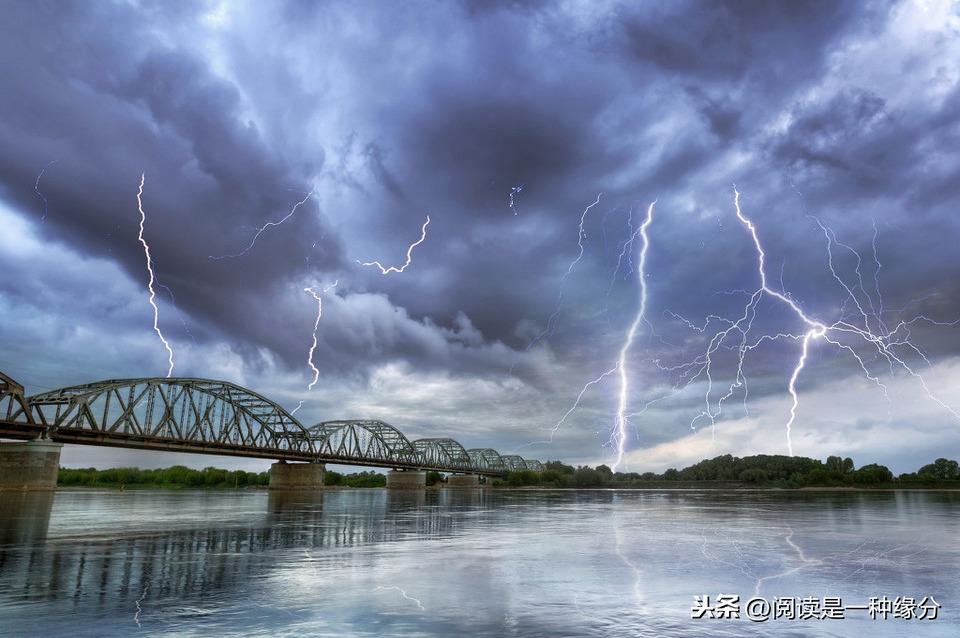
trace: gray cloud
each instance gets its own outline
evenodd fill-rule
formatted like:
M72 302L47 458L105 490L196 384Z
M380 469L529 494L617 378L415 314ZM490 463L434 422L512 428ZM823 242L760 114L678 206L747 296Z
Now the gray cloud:
M757 286L756 254L733 214L731 185L735 182L767 248L769 272L810 312L831 321L839 317L844 294L826 267L825 240L812 214L863 255L864 286L874 298L873 226L878 232L879 283L891 323L923 313L944 321L958 316L956 237L958 81L946 60L956 59L955 12L926 19L906 5L814 2L621 4L493 3L378 5L287 3L280 9L247 4L212 7L166 3L141 8L109 3L47 5L9 3L0 33L0 62L8 98L0 105L0 198L17 239L0 243L3 365L42 384L76 378L82 359L101 377L155 366L156 344L144 323L144 255L137 240L136 186L145 172L146 231L160 280L176 294L176 309L162 292L160 320L192 374L223 374L296 400L307 395L317 416L352 395L362 409L407 418L418 408L403 397L420 381L440 393L482 386L484 401L438 399L423 427L450 426L513 446L536 439L566 411L582 384L610 367L636 309L637 283L627 264L613 277L630 214L658 198L649 265L650 321L631 359L638 404L679 378L656 368L692 358L708 341L669 312L695 321L742 312L742 296L715 293ZM616 384L596 388L551 449L584 458L609 432ZM797 352L795 342L756 350L748 369L753 396L773 407ZM317 355L327 396L310 398L302 389L316 304L302 288L340 282L325 298ZM699 408L684 397L654 422L639 419L637 446L673 442ZM556 334L527 350L556 307L561 278L578 252L577 221L601 191L603 200L586 218L583 258L567 279ZM854 371L850 359L817 350L808 387L827 388ZM950 329L916 325L912 334L935 365L957 353ZM400 263L428 213L433 222L408 271L390 277L356 265L356 259ZM758 312L757 330L797 330L797 321L766 302ZM220 261L208 256L240 253L263 224L281 219L313 188L313 194L285 224L265 230L248 255ZM58 338L73 349L59 364L34 362ZM855 286L855 259L839 249L836 267ZM53 160L39 185L50 206L46 221L34 186L40 169ZM377 382L396 369L410 379L387 390ZM128 356L109 349L110 340L127 345ZM510 209L508 192L524 186ZM84 329L64 336L71 321Z

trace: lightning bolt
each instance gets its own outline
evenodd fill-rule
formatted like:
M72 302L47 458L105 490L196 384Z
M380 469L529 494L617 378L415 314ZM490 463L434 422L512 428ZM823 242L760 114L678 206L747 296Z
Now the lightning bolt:
M638 310L628 330L614 366L588 382L581 388L573 404L551 428L549 440L533 442L522 447L542 443L552 443L554 436L572 413L578 409L586 392L609 376L617 372L620 380L620 387L613 433L610 441L616 452L616 459L611 467L614 471L623 460L627 424L629 416L626 412L629 392L629 374L627 368L627 357L631 349L640 326L645 319L647 303L646 264L649 242L648 228L652 222L656 201L648 205L644 220L635 231L631 230L630 236L622 248L614 276L619 269L624 253L629 252L635 238L639 236L642 241L637 272L640 295ZM581 216L581 230L583 221Z
M431 221L428 214L426 220L422 226L420 238L409 246L406 252L406 262L399 268L395 266L385 267L378 261L366 262L355 261L362 266L375 266L380 270L382 275L386 275L393 272L397 273L401 273L412 263L412 253L415 247L425 241L427 233L427 228Z
M565 273L562 275L560 285L556 307L554 311L549 317L545 329L529 343L525 350L528 351L539 342L548 336L554 333L562 307L566 282L576 265L581 261L584 254L584 241L587 236L584 226L587 215L592 208L599 204L602 196L602 192L597 195L596 200L585 208L580 217L578 229L578 252L576 257L569 265Z
M245 256L250 252L261 235L269 228L281 225L291 218L296 213L297 209L309 200L316 191L315 185L302 200L298 201L286 215L278 221L274 222L269 222L258 228L250 242L243 250L237 253L218 256L209 255L208 258L212 260L220 260Z
M34 189L37 196L42 200L43 206L43 214L40 221L45 221L48 214L48 201L46 197L39 189L40 181L46 170L58 160L52 160L45 165L44 165L37 177L35 183L35 187Z
M763 557L763 546L759 532L762 528L756 529L758 534L753 537L754 545L750 547L742 547L743 541L737 530L728 530L736 535L733 539L722 529L712 530L713 539L708 539L706 531L701 532L702 541L700 551L704 558L738 571L754 583L754 596L759 596L766 582L787 577L805 569L819 567L833 570L845 567L852 561L860 566L840 578L834 577L833 582L839 586L868 570L868 564L882 564L885 569L907 566L911 558L925 552L926 548L914 543L910 543L878 549L867 548L874 540L864 538L853 548L825 555L821 558L809 558L804 551L794 540L795 531L788 525L776 528L784 543L792 549L794 556L781 571L763 576L757 576L765 561L756 559ZM788 560L787 556L777 552L782 564ZM720 545L717 551L708 551L708 545Z
M706 334L710 324L717 323L723 327L711 336L705 353L691 362L671 367L660 366L662 370L679 371L686 380L683 387L702 376L706 378L705 407L689 424L692 430L700 419L708 418L714 435L717 418L721 415L723 403L742 387L746 403L747 390L744 363L749 352L766 342L787 339L799 342L800 350L790 376L787 388L791 398L791 405L785 427L788 453L793 456L792 429L797 419L800 402L797 383L805 367L813 342L821 340L850 355L855 360L863 374L881 390L890 406L888 387L870 369L862 353L847 341L852 340L886 362L892 375L897 368L915 379L928 397L959 420L960 413L931 392L924 378L900 352L901 348L918 355L928 366L930 361L920 348L909 340L911 325L921 321L940 326L956 325L960 320L949 322L937 321L922 315L901 322L891 330L886 329L882 317L882 298L879 293L878 271L881 265L876 255L876 227L872 241L875 265L874 286L879 302L875 305L863 282L860 254L851 247L838 241L833 231L811 216L821 229L826 239L827 263L831 275L846 294L839 319L829 324L807 314L790 294L769 286L766 270L766 253L759 238L758 228L741 208L739 191L734 186L734 204L737 219L750 236L757 256L757 272L759 287L750 293L739 318L726 318L711 314L701 327L675 315L689 327ZM751 340L750 336L759 303L764 296L771 298L790 310L805 326L801 333L784 332L763 335ZM726 391L713 404L713 355L722 347L734 350L738 353L736 375ZM855 273L859 282L852 287L838 274L834 262L834 245L842 247L856 257ZM847 303L855 307L855 318L848 318ZM865 298L864 303L858 298L855 288L859 288ZM727 338L734 334L734 343L727 345ZM871 316L876 327L871 327Z
M523 189L523 185L519 185L511 188L510 192L508 196L509 202L509 208L514 211L515 216L519 213L515 208L515 198Z
M648 229L653 220L654 207L657 201L653 201L648 207L646 216L639 229L642 241L637 272L640 291L640 298L638 310L633 321L630 326L620 351L617 364L620 380L620 388L614 432L612 438L616 451L616 458L610 469L615 470L623 460L626 437L627 418L626 413L629 391L629 375L627 369L627 356L632 346L641 323L645 317L647 302L646 264L649 242Z
M138 627L138 629L141 628L140 616L142 612L141 604L145 598L148 592L149 588L149 580L146 580L145 583L144 588L140 597L135 603L136 607L136 611L134 616L134 620Z
M754 596L759 596L763 584L768 581L785 577L793 574L805 568L822 565L824 561L820 560L807 558L803 551L793 540L794 530L788 526L784 540L795 552L799 564L782 572L758 578L755 583Z
M307 362L313 373L313 378L311 382L307 387L308 391L312 389L318 381L319 375L319 370L315 365L313 359L318 342L317 333L322 314L322 294L327 292L338 285L338 279L334 283L326 287L319 293L312 287L305 288L304 291L310 294L317 302L317 312L312 334L312 342L308 352ZM302 406L302 403L297 409Z
M137 203L140 216L139 234L138 238L144 249L147 271L149 276L148 280L149 302L153 310L153 328L166 349L168 356L168 366L167 377L172 376L174 365L174 357L172 349L159 328L159 311L155 300L156 294L154 287L155 278L149 246L144 237L144 233L146 216L142 204L142 197L145 180L145 173L142 173L137 196Z
M639 229L634 230L633 225L633 216L634 210L632 206L628 211L627 226L628 230L627 234L627 238L620 247L620 250L614 270L611 276L611 280L606 292L604 306L604 312L608 311L609 303L609 299L621 269L624 258L627 257L630 268L628 272L624 275L625 279L632 271L632 250L634 242L639 234Z
M408 595L405 590L399 587L395 586L378 586L375 591L387 590L391 590L399 592L402 597L407 600L414 602L421 611L425 611L421 601L418 599Z
M155 282L156 286L166 291L169 297L171 305L177 310L178 317L185 332L196 346L197 342L196 339L189 327L179 307L178 306L172 289L162 283L158 278Z
M622 543L621 526L616 524L619 522L615 519L614 524L615 542L614 551L620 559L630 570L634 576L633 591L635 597L638 604L642 603L641 584L642 572L636 563L627 556L623 551Z

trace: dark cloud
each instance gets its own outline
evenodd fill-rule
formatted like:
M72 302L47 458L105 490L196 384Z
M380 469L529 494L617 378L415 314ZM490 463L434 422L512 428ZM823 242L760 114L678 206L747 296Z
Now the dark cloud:
M822 2L740 2L566 5L536 2L409 4L396 6L293 2L269 9L257 5L8 3L0 33L0 64L7 98L0 105L0 197L26 248L1 255L0 297L5 314L0 346L44 330L16 325L32 314L57 327L77 313L108 312L101 335L141 333L145 268L134 196L143 171L146 229L160 280L176 294L176 309L162 292L161 321L198 375L208 368L257 381L300 379L317 307L304 287L340 284L325 297L317 355L326 384L351 383L408 405L376 384L387 369L428 384L487 384L484 397L518 391L499 408L523 415L524 430L503 436L517 445L531 423L551 425L590 376L608 369L637 307L636 250L619 254L648 202L658 199L649 264L650 324L635 362L643 392L678 379L656 368L692 357L710 341L675 315L697 323L742 312L743 295L716 293L757 286L754 246L732 213L733 182L768 251L768 273L812 313L833 321L851 305L826 266L825 239L813 215L862 255L863 301L881 287L889 309L947 319L960 315L956 298L957 159L959 90L949 67L952 41L901 5ZM758 399L782 395L784 366L795 360L796 342L758 349L749 370ZM156 345L148 331L121 339L131 354L100 358L91 369L148 365ZM602 191L601 202L586 216L582 258L565 280L556 333L528 352L527 345L557 308L561 280L579 251L577 221ZM914 328L933 364L955 353L956 344L940 327ZM356 260L401 264L428 213L429 233L405 273L384 276ZM582 432L607 432L612 384L578 422ZM756 329L797 330L796 319L767 301L758 308ZM651 442L669 442L689 418L690 401L668 414ZM827 385L853 371L847 359L835 367L818 352L814 384ZM243 251L260 228L285 216L312 190L313 194L285 224L264 230L248 255L209 260ZM839 248L836 262L847 282L859 287L853 253ZM50 206L46 221L34 187L39 171L52 160L39 185ZM29 367L21 346L10 346L7 363ZM79 351L100 342L73 334L66 341ZM66 264L39 259L43 243ZM881 268L873 261L873 223ZM522 185L512 209L507 194Z

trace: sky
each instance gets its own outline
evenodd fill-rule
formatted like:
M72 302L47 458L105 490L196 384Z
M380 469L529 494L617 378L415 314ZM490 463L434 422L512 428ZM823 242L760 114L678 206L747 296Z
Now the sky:
M154 328L137 197L142 174L144 227L157 283L158 326L173 351L174 375L229 380L276 400L305 424L340 418L381 418L413 438L450 436L465 445L576 464L617 462L618 423L623 430L621 471L660 471L722 454L842 455L908 472L940 456L960 457L960 333L960 213L960 5L948 2L516 2L3 2L0 52L0 368L33 392L109 378L165 376L169 357ZM67 446L62 464L264 468L266 461ZM763 248L770 291L748 306L760 283L757 248L735 207L734 188ZM407 268L386 274L362 261L400 267L429 215L430 223ZM785 301L820 325L858 328L804 339L811 327ZM793 386L798 399L788 441L791 379L806 341L807 356ZM319 304L307 288L323 293L313 373L307 361ZM655 200L642 274L640 223ZM716 335L747 310L753 320L719 342Z

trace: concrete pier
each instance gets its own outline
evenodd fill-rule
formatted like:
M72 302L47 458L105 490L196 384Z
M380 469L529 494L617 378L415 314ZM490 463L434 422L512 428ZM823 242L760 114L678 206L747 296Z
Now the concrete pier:
M452 488L477 488L481 487L478 474L454 474L447 477L447 487Z
M45 440L34 440L22 442L0 442L0 490L55 490L57 483L60 454L63 444Z
M389 489L424 489L426 486L426 472L422 471L404 470L395 470L388 472L386 486Z
M281 461L271 465L269 489L274 490L311 490L322 489L324 485L325 464L315 463L288 463Z

